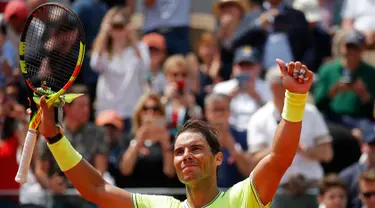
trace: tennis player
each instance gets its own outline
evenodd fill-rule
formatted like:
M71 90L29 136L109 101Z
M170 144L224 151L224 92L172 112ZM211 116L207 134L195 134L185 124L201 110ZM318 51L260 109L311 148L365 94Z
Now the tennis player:
M49 148L61 169L85 199L94 203L103 208L204 208L247 208L270 207L272 199L283 175L291 164L298 148L305 104L307 99L307 95L312 83L312 72L299 62L292 62L287 65L281 60L276 60L282 72L281 78L283 85L287 90L282 115L283 119L280 123L276 132L273 146L270 154L260 161L248 178L236 184L224 193L217 188L217 168L222 163L223 158L215 131L201 121L189 121L180 131L173 146L174 164L179 180L186 185L187 199L183 202L168 196L159 196L131 193L108 184L101 176L71 145L60 129L55 124L53 110L48 108L43 97L41 101L41 108L43 113L39 131L46 138ZM136 147L142 144L132 143Z

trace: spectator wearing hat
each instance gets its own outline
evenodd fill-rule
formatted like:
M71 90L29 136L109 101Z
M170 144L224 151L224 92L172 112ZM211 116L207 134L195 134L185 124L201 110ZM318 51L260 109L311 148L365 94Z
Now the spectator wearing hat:
M266 39L266 31L261 27L255 24L253 20L253 15L249 13L249 6L246 0L221 0L213 5L212 10L218 20L218 27L216 35L220 45L220 55L222 63L220 69L220 77L224 80L230 79L234 55L236 49L244 45L249 45L256 48L261 52Z
M148 45L150 53L151 63L150 71L146 76L147 82L149 89L150 89L156 93L161 95L164 91L166 85L166 81L165 76L163 72L162 67L167 55L167 48L165 38L161 35L157 33L150 33L144 36L143 35L142 41Z
M110 174L114 179L115 182L119 181L122 176L119 169L119 157L123 150L124 143L127 134L124 133L124 125L123 121L119 115L115 110L104 110L97 115L95 119L95 124L98 126L104 127L109 138L109 145L108 166L108 170Z
M263 104L272 99L272 95L269 87L267 83L259 78L259 74L262 66L259 51L246 45L237 49L234 57L232 79L227 81L216 84L213 89L213 92L227 95L232 98L230 104L231 114L229 122L232 126L241 136L246 138L246 133L247 125L253 113L255 113Z
M20 41L20 36L23 30L24 26L25 23L30 11L25 1L21 0L12 0L6 5L4 13L4 18L7 23L8 26L7 37L12 43L14 47L17 51L16 53L18 54L19 43Z
M307 103L305 109L305 116L303 120L299 147L298 151L291 165L282 178L277 192L273 201L272 208L317 208L316 200L318 192L318 182L323 179L324 173L323 168L320 163L323 162L329 162L333 157L333 153L331 143L331 137L327 125L318 109L314 105ZM280 77L281 73L277 66L268 70L266 76L266 80L270 86L272 91L273 100L268 102L252 115L247 126L247 141L249 150L255 163L256 164L267 155L268 155L273 141L273 135L275 134L277 126L281 119L281 113L284 105L285 91L281 83Z
M293 8L302 11L305 15L307 21L309 25L309 30L310 30L313 43L312 44L312 49L309 54L306 55L306 60L311 59L307 62L310 63L310 67L315 73L321 65L326 60L331 57L332 41L331 30L328 26L324 26L322 22L323 20L323 14L319 4L319 0L294 0L293 4Z
M341 59L324 65L319 69L318 76L318 81L315 88L314 93L315 100L318 107L324 114L328 120L353 128L357 125L358 121L365 119L373 120L373 108L375 93L375 83L372 78L375 77L375 69L371 66L363 61L361 57L364 47L365 42L364 35L357 31L351 31L346 34L340 47Z
M360 178L361 174L371 169L375 169L375 125L373 124L363 126L363 130L364 136L361 140L361 150L365 157L362 157L359 161L340 172L340 177L345 183L348 187L348 207L353 208L363 208L363 200L361 203L361 198L364 198L361 196L360 183Z

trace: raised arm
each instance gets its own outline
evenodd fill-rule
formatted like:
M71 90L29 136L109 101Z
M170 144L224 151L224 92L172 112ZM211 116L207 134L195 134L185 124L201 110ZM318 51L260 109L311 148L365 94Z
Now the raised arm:
M53 108L48 108L45 100L45 96L40 100L40 105L43 113L39 130L42 135L47 138L52 138L51 140L47 139L48 146L60 168L81 194L85 199L96 204L100 207L107 208L131 208L132 206L131 194L130 193L111 185L106 182L95 168L90 165L71 145L69 141L63 136L55 136L59 135L59 131L55 124Z
M282 177L291 164L298 149L303 117L304 110L308 92L311 86L312 80L312 72L299 62L293 63L289 63L288 68L282 60L277 60L282 74L282 80L284 88L287 88L282 115L282 120L278 126L274 138L274 142L268 155L260 161L253 171L253 182L257 188L259 197L263 204L269 203L273 198ZM306 73L307 80L302 78L293 78L293 72L300 72L304 70Z

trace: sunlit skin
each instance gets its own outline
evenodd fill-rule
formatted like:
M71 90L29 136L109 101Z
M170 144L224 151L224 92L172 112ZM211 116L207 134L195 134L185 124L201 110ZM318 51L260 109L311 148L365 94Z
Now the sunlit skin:
M217 185L217 176L216 172L217 168L223 162L223 156L221 152L218 152L215 156L211 151L210 147L206 140L201 134L192 132L184 132L177 137L174 148L174 164L177 175L180 181L186 185L187 197L190 204L200 204L203 206L210 202L205 200L214 198L219 192ZM204 197L204 195L213 195L209 197ZM196 198L191 197L196 195Z
M192 132L184 132L178 136L175 143L174 152L174 165L177 172L178 177L182 183L189 185L195 185L199 183L204 181L216 183L216 172L217 166L221 164L222 160L222 153L218 153L215 155L212 153L208 143L201 134Z
M217 176L216 172L217 168L222 162L223 158L222 153L213 154L205 138L200 133L194 133L190 130L182 133L176 137L174 149L174 166L179 178L186 186L187 203L194 207L203 207L212 201L219 192L217 185ZM271 153L260 161L253 170L251 179L256 187L260 201L264 204L268 203L273 199L283 175L290 166L297 151L302 125L302 121L294 122L283 119L276 130L272 147ZM116 208L133 207L132 194L109 184L108 185L95 168L83 159L72 168L64 172L67 177L74 185L81 194L83 198L94 203L100 207ZM292 62L287 65L282 60L276 59L282 73L281 77L284 87L292 93L305 94L310 90L314 74L299 62ZM40 106L42 110L42 120L38 131L45 137L52 137L58 134L59 130L56 127L53 109L49 108L44 97L41 97ZM305 70L307 73L307 78L305 83L301 83L291 76L294 70ZM254 206L253 202L249 202L248 206ZM72 147L65 147L68 149Z
M343 188L339 187L335 187L331 188L324 193L324 195L318 197L318 200L320 204L324 204L326 207L327 208L345 208L347 204L347 194L345 190Z

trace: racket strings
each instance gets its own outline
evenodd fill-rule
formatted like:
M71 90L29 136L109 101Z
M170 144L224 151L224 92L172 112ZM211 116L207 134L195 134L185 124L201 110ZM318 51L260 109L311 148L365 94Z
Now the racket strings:
M57 6L49 6L36 13L30 23L29 28L26 34L25 47L25 61L29 80L33 80L32 84L34 88L42 87L41 85L52 88L55 91L60 91L70 79L76 67L80 49L80 39L82 39L82 33L77 26L79 21L76 17L70 14L63 9Z

